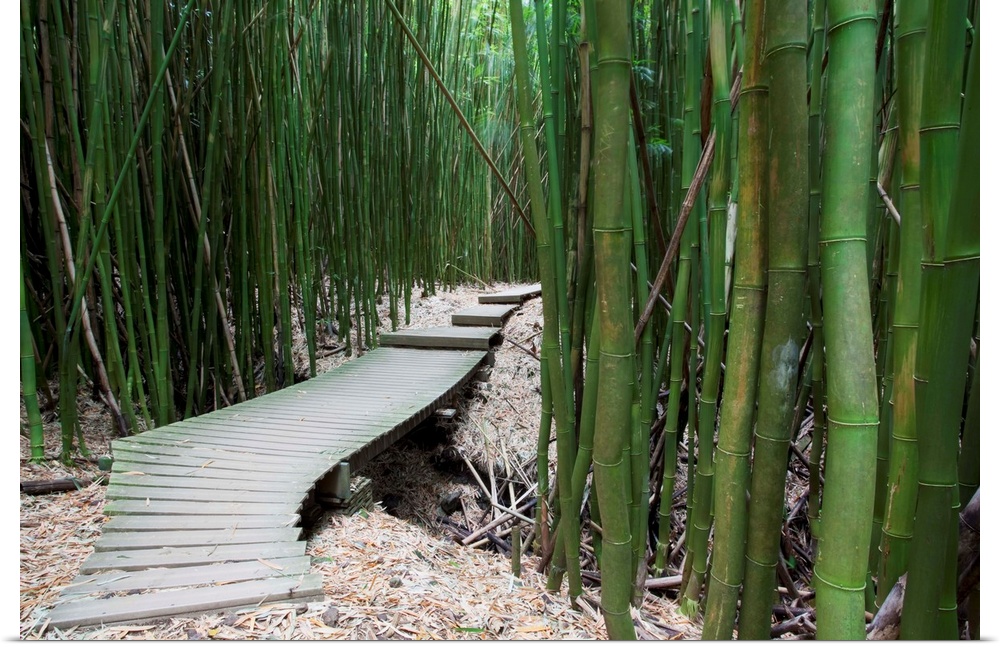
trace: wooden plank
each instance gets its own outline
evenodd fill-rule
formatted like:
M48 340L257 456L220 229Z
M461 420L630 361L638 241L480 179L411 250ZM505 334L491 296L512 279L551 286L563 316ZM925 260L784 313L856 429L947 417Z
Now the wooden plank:
M535 284L517 287L491 294L481 295L478 298L479 303L483 304L494 303L512 303L519 304L528 299L537 296L541 294L541 287L540 282Z
M463 309L453 314L451 320L453 326L485 326L498 328L502 327L505 321L516 309L516 305L502 304L487 304Z
M300 521L300 516L296 514L285 515L133 515L115 516L103 525L104 531L115 530L126 530L136 532L186 529L188 530L274 528L295 527Z
M266 462L246 459L245 455L212 450L204 450L208 455L198 455L192 451L150 452L119 448L113 454L115 461L113 465L132 463L153 464L198 470L207 468L222 469L237 469L255 473L266 472L286 475L292 467L297 467L305 472L320 469L327 469L335 461L318 457L310 462L287 459Z
M490 328L448 326L422 329L414 329L383 333L380 337L380 344L387 346L399 346L423 348L447 348L488 350L499 342L501 338L500 334L497 330Z
M119 460L113 462L112 477L116 474L131 474L155 476L189 477L210 478L225 480L234 479L252 479L257 482L272 483L283 483L289 480L288 472L266 472L249 469L242 469L238 464L232 463L226 468L217 467L214 463L210 466L200 467L181 466ZM295 475L296 480L313 482L327 470L327 465L320 470L313 470Z
M210 546L228 544L246 544L268 542L283 542L299 540L302 528L292 527L284 528L256 528L246 529L176 530L139 532L106 529L95 545L95 552L101 552L189 546Z
M409 418L408 412L398 411L392 416L373 419L369 422L345 421L325 421L313 418L290 419L285 415L262 412L256 417L245 416L229 424L218 421L195 423L178 430L160 430L145 434L157 434L146 437L166 440L187 438L200 444L207 440L226 438L252 449L265 449L272 446L290 442L305 445L319 446L324 449L338 440L377 435Z
M232 478L226 479L183 476L136 475L114 472L111 477L109 485L118 486L135 486L169 488L193 488L272 492L306 492L314 485L312 481L300 480L297 476L281 481L270 481L266 482Z
M189 443L181 446L157 445L153 446L136 441L141 436L135 436L123 441L115 441L118 445L113 445L113 454L118 455L119 451L141 454L151 457L166 455L201 459L201 463L211 460L230 460L242 462L246 464L268 463L286 471L298 465L313 465L319 462L322 457L319 453L310 460L304 460L296 456L280 456L269 454L254 453L243 451L235 447L226 448L218 447L192 447Z
M318 574L305 574L295 578L276 578L172 591L167 591L97 600L86 600L62 604L55 608L50 615L51 626L59 628L105 624L153 618L183 616L245 606L254 607L262 603L274 600L318 600L323 598L322 579Z
M314 454L326 448L326 443L314 437L296 438L293 430L288 429L285 423L277 421L268 427L274 432L284 430L284 436L261 439L245 432L226 429L216 424L211 425L207 423L201 428L186 427L182 429L170 429L166 428L142 434L136 441L141 443L174 446L186 444L197 447L225 447L237 445L247 450L284 456L298 456L304 454Z
M158 451L160 447L180 449L193 448L209 448L214 447L223 449L232 446L232 443L213 442L209 439L196 439L182 438L177 440L151 435L142 434L132 438L134 447L150 452ZM285 447L284 449L272 448L245 447L246 443L241 443L241 449L255 457L264 456L284 457L293 459L300 458L308 458L316 455L321 448L317 447L310 449Z
M264 516L296 514L301 506L301 502L289 503L229 502L199 502L150 499L149 501L124 499L106 502L103 513L110 516L139 514L144 515L260 515Z
M259 503L300 503L306 496L307 492L266 492L220 489L174 488L124 486L108 485L105 496L110 499L138 499L167 500L193 502L236 502Z
M264 561L258 560L225 563L216 565L150 569L141 571L115 572L79 576L62 591L62 595L77 597L97 592L131 591L220 584L280 576L289 577L309 572L311 561L309 556L304 555L299 557L275 558Z
M204 565L232 561L251 561L259 558L266 559L278 557L296 557L304 554L306 541L279 542L205 546L128 550L94 553L86 560L81 568L81 574L88 574L108 570L138 571L151 568Z

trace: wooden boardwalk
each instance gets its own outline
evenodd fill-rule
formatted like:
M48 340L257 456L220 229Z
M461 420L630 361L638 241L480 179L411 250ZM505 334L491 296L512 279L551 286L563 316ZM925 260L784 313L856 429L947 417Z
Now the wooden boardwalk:
M477 298L480 304L521 304L526 300L541 294L541 284L533 284L535 285L522 286L496 293L481 295Z
M311 495L347 498L348 477L451 399L473 377L500 338L495 327L448 327L385 333L381 347L311 380L217 411L113 442L114 466L107 490L105 513L111 517L76 579L63 590L48 619L52 626L62 628L126 622L247 607L277 601L324 599L320 575L310 573L300 526L302 506Z
M513 313L517 306L509 304L485 304L464 309L452 315L452 323L456 326L479 326L502 327L507 318Z

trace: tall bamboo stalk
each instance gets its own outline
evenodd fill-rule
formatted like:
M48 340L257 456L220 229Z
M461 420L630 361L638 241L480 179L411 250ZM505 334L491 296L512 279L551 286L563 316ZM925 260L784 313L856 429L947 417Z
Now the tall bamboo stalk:
M917 398L918 495L901 631L902 638L929 637L958 639L955 590L958 495L957 465L969 341L974 327L979 270L979 92L978 29L974 41L962 106L961 79L955 79L954 65L964 58L965 18L942 1L931 4L927 38L925 88L921 113L921 195L924 230L922 267L923 281L920 315L921 328L914 379Z
M922 218L920 194L920 152L919 131L924 63L924 48L928 3L919 0L899 6L896 11L897 85L901 171L899 207L907 216L900 225L900 255L893 323L894 343L893 387L890 396L892 423L892 436L878 582L877 602L881 605L895 582L906 572L909 542L912 536L917 491L916 480L917 439L916 434L916 404L913 379L917 348L921 284L922 280L920 266Z
M775 4L770 1L765 20L766 55L765 64L769 80L769 100L772 107L781 106L781 117L769 120L769 139L772 143L768 176L768 248L767 291L763 336L760 349L759 399L750 490L744 585L739 624L740 639L765 639L770 636L771 600L774 587L783 512L788 450L794 412L799 356L807 333L803 313L808 227L808 108L806 100L807 7L802 3Z
M729 13L723 1L711 4L709 27L710 58L712 78L712 117L716 148L709 184L708 208L709 244L703 255L705 272L708 277L710 309L705 324L707 340L704 372L697 413L699 432L697 472L693 484L694 509L688 528L688 543L693 574L683 594L682 610L687 607L690 616L694 615L706 577L708 560L708 540L712 517L712 493L715 470L714 447L726 311L726 291L725 268L727 223L730 183L730 166L729 147L731 116L729 66L730 62L726 19Z
M746 50L740 100L738 139L738 219L730 332L726 359L729 372L724 392L716 457L716 482L727 484L714 490L715 526L711 579L707 597L703 638L717 640L730 639L735 625L738 598L744 571L744 547L747 531L746 494L750 479L750 452L757 391L766 286L766 259L764 251L767 195L766 169L768 104L768 79L764 72L764 1L754 0L746 6Z
M828 427L822 533L815 573L818 639L861 639L864 635L864 598L874 490L878 411L866 261L866 229L867 197L872 141L871 119L874 97L875 3L828 0L829 86L838 90L826 93L826 146L822 157L823 179L820 241L827 368Z
M621 199L625 187L626 157L629 129L628 98L631 62L626 3L613 0L597 0L596 11L598 72L594 80L594 108L595 140L600 143L594 156L594 256L597 293L597 312L601 328L600 371L601 377L598 389L594 446L594 477L602 515L603 540L601 605L609 637L614 640L636 638L630 612L632 580L632 552L627 502L629 495L629 467L623 456L629 437L629 417L621 414L630 409L635 378L634 347L631 322L630 283L631 228L628 217L622 210Z

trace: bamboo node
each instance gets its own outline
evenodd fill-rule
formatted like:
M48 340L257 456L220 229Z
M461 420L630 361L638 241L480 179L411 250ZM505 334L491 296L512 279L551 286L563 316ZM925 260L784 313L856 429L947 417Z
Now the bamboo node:
M857 587L852 587L833 583L821 576L817 569L812 575L818 579L829 587L839 590L853 592L857 592L864 591L867 587L863 584Z

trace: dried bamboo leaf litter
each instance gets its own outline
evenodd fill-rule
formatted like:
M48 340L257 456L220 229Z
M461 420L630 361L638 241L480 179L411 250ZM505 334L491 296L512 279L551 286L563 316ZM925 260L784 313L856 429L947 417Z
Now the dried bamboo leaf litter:
M533 571L534 557L525 561L522 581L512 579L509 558L459 545L450 538L431 532L440 494L460 490L464 508L451 516L457 520L482 515L478 486L451 480L432 469L424 469L407 448L394 447L378 458L384 462L383 473L395 472L409 487L414 499L399 502L398 507L414 511L418 524L400 520L379 509L358 517L325 516L308 543L314 571L323 575L327 598L323 603L267 605L231 613L95 629L59 631L46 626L45 616L60 588L75 577L104 521L104 487L91 486L79 491L36 497L20 495L20 637L24 639L391 639L414 638L451 639L564 639L605 637L603 623L594 610L572 610L565 595L544 592L544 579ZM534 447L539 415L538 362L527 352L506 341L498 350L489 384L473 386L472 398L462 397L450 437L456 449L478 465L502 460L500 453L526 460L529 478L534 476ZM674 612L671 601L648 595L636 622L642 636L661 639L697 637L698 628ZM452 312L475 304L481 288L465 287L422 298L415 292L410 327L446 325ZM94 456L107 452L112 426L104 406L83 393L78 399L85 439ZM537 352L541 319L538 299L526 303L506 322L504 337ZM90 461L69 469L56 463L29 465L27 439L21 438L21 480L42 480L68 477L93 478L100 473ZM46 424L47 447L58 447L58 425L51 416ZM346 361L341 351L318 361L320 372ZM437 448L418 460L433 462L448 448ZM305 366L305 345L298 335L296 345ZM382 320L388 330L387 303L383 302ZM599 592L588 592L594 609Z

